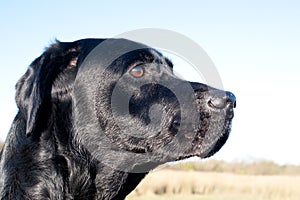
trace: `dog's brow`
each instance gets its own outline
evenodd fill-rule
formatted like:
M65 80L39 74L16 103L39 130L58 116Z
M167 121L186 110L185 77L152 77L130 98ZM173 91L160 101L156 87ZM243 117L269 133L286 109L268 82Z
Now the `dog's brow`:
M169 67L173 68L173 64L170 59L166 57L161 53L158 52L154 50L150 53L154 54L155 58L154 62L160 64L164 64Z

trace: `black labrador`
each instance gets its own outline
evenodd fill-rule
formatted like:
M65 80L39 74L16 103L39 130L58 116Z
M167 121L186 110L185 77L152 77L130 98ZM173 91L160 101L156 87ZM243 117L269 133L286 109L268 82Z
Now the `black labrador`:
M229 135L235 102L235 97L232 93L221 91L200 83L183 81L174 75L172 62L159 52L145 45L124 39L84 39L73 42L55 42L39 57L32 62L27 71L16 84L16 100L19 110L14 120L1 153L0 171L1 175L0 186L0 195L2 199L124 199L138 184L150 170L161 164L194 156L205 158L214 154L223 146Z

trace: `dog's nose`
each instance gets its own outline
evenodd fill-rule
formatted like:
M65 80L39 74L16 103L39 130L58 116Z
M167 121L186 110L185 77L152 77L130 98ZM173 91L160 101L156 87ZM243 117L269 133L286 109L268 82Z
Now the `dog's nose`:
M223 109L229 105L234 108L236 107L236 98L234 94L230 92L215 92L211 97L208 102L208 105L212 108L219 109Z

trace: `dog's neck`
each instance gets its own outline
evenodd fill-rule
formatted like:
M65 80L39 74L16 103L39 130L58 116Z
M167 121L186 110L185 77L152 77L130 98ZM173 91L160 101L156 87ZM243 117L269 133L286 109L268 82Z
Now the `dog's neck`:
M97 198L95 199L105 199L118 200L125 199L125 198L131 191L135 189L135 188L144 177L145 177L146 173L130 173L113 170L112 171L110 167L104 167L102 166L99 170L97 174L96 181L95 179L97 190Z
M119 170L115 167L106 165L107 162L94 158L93 153L95 152L89 152L82 143L80 139L80 133L75 133L76 129L74 123L71 119L73 119L73 113L67 113L63 110L72 110L65 107L72 106L71 102L66 103L60 103L53 105L54 112L52 118L54 121L53 126L61 129L53 131L55 143L60 144L57 150L59 154L65 157L69 174L68 180L70 181L68 190L74 197L79 198L94 197L94 199L111 199L117 200L124 199L139 183L143 179L147 173L130 173ZM71 150L65 150L65 148L71 148ZM118 160L114 163L118 166ZM64 152L69 152L66 156ZM65 127L62 130L61 127Z
M70 170L73 170L71 174L70 180L75 180L71 183L78 189L83 185L90 182L89 188L82 188L80 193L83 196L76 196L79 197L86 197L86 195L91 195L91 190L95 192L95 199L103 199L120 200L125 198L139 183L143 179L147 173L132 173L120 171L115 169L110 166L105 165L98 160L92 158L90 152L87 152L84 147L77 146L75 148L78 154L69 160L73 165ZM90 194L85 194L88 190ZM81 182L77 181L81 179Z

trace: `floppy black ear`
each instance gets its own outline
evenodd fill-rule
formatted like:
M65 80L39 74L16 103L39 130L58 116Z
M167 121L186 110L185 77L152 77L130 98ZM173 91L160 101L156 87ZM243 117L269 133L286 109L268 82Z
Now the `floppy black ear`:
M16 102L20 111L23 115L26 121L26 136L34 135L35 133L39 134L47 124L49 117L51 113L51 94L52 86L54 82L57 77L65 68L70 67L74 67L76 64L78 53L75 47L69 43L61 43L57 41L57 42L47 49L42 55L32 62L27 71L16 84Z

